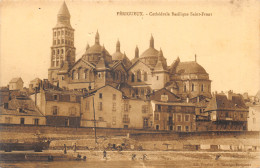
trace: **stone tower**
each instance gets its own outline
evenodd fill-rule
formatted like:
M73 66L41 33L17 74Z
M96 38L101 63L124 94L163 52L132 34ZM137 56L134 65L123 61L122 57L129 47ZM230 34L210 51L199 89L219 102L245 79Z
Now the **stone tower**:
M69 68L75 63L75 57L74 36L74 30L71 26L70 21L70 15L69 11L65 2L64 1L58 13L57 18L57 23L55 27L53 29L53 42L51 48L51 63L50 67L48 71L48 77L49 81L53 84L58 84L57 74L58 72L63 66L66 62L66 67Z

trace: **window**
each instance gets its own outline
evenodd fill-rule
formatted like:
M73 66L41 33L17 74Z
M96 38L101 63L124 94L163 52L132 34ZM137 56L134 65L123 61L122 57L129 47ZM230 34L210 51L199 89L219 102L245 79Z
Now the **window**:
M158 79L156 80L159 80L159 76L155 77Z
M123 123L129 123L130 121L129 117L128 119L128 114L124 114L123 119Z
M53 99L56 100L58 100L58 95L53 95Z
M86 110L89 110L90 109L90 105L89 101L86 101Z
M56 36L56 32L54 32L54 36Z
M159 120L159 113L155 113L154 118L154 120Z
M158 105L157 107L159 112L161 112L161 105Z
M61 54L65 53L64 52L63 48L62 50L61 48Z
M58 38L58 44L60 44L60 40Z
M58 37L60 35L60 31L58 31Z
M113 103L112 106L112 111L116 111L116 103Z
M156 130L159 130L159 125L156 125Z
M4 109L8 109L8 103L4 103Z
M204 90L204 85L202 83L201 88L202 93Z
M102 93L99 93L99 98L102 99Z
M100 121L104 121L104 118L103 117L99 117L98 121L99 120Z
M189 126L185 126L185 131L188 132L189 132Z
M189 122L190 118L189 119L190 116L189 115L185 115L185 122Z
M113 94L113 100L116 100L116 94Z
M161 101L168 101L168 95L161 95Z
M34 125L39 125L39 119L34 119Z
M5 117L5 123L10 124L12 120L12 118L10 117Z
M177 121L180 122L181 122L181 115L177 115Z
M137 82L141 82L141 73L139 69L137 72Z
M62 29L61 34L64 35L64 31Z
M54 39L53 44L56 45L56 40L55 41Z
M114 115L112 118L112 124L115 125L116 125L116 117Z
M85 70L83 76L84 74L84 79L87 79L88 73L88 69Z
M148 111L148 106L146 105L142 105L142 113L147 113Z
M186 84L184 84L184 92L186 92Z
M56 61L56 66L59 66L59 60Z
M145 73L144 71L144 81L147 81L147 76L148 76L146 71Z
M143 127L146 128L148 127L148 120L149 119L145 118L143 120Z
M124 125L124 129L128 129L128 125Z
M57 106L53 106L52 109L52 111L53 115L57 115L58 113L58 107Z
M135 75L133 73L131 76L131 82L134 82L135 80Z
M243 114L240 114L240 117L243 118L244 117Z
M76 116L76 108L75 107L71 107L70 106L69 111L70 116Z
M192 82L192 91L194 91L194 84Z
M55 50L53 50L53 55L55 55Z
M181 132L182 128L181 126L177 126L177 131L180 132Z
M62 39L62 44L64 44L64 39Z
M20 124L24 124L25 123L25 119L24 118L20 118Z
M102 109L102 102L99 102L98 106L98 110L102 111L103 107Z
M98 75L99 79L102 79L102 76L100 72L98 72Z
M173 130L173 126L172 125L168 128L171 130Z
M229 117L228 112L225 112L225 117Z
M124 104L124 111L127 112L128 112L128 104Z

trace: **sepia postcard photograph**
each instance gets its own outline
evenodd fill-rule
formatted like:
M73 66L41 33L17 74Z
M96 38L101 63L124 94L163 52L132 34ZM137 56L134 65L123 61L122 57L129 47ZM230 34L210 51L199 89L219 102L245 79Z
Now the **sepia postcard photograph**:
M149 0L136 1L124 0L0 0L0 7L0 168L113 168L186 168L190 167L200 168L211 167L260 168L260 0Z

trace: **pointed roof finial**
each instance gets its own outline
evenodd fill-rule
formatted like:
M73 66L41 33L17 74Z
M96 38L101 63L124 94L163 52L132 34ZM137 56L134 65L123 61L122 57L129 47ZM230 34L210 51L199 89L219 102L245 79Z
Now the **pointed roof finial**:
M67 6L64 0L63 3L58 13L58 15L63 15L70 16L70 14Z
M153 48L154 48L154 39L152 34L151 33L150 43L150 47Z
M98 30L97 30L95 38L95 44L99 44L99 34Z
M116 46L116 52L120 52L120 42L118 38Z
M90 47L88 43L87 44L86 49L87 51Z
M197 62L197 55L195 53L195 62Z
M135 58L139 58L139 50L138 46L136 46L135 51Z

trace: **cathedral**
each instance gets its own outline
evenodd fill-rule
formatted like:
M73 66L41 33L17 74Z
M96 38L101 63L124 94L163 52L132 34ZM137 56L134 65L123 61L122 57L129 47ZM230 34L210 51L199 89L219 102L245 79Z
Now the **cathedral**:
M70 23L70 14L66 3L64 2L59 11L57 17L57 23L53 30L53 40L51 48L50 67L48 70L48 80L55 85L66 90L83 90L88 91L97 89L106 85L109 85L122 91L126 97L135 98L146 98L147 95L155 91L165 88L182 99L185 100L200 96L211 98L211 80L209 79L209 75L203 67L197 63L195 55L195 61L185 62L181 62L179 56L172 64L168 65L162 50L159 50L155 48L153 35L151 36L148 47L145 51L139 54L139 48L136 46L134 58L131 61L120 49L120 41L118 40L115 47L115 51L112 55L107 51L105 47L100 45L100 37L99 32L96 32L95 39L95 43L91 46L87 45L85 52L79 60L75 61L74 30Z

